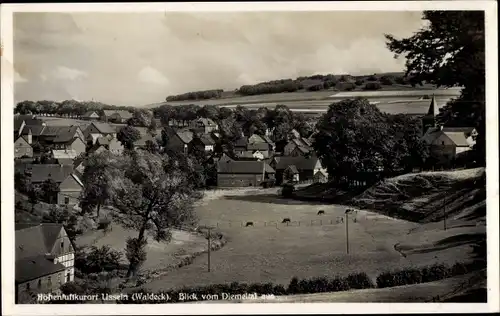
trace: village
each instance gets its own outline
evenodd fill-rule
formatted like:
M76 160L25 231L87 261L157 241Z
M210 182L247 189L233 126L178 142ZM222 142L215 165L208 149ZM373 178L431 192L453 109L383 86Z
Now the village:
M274 13L279 19L241 12L242 25L225 12L213 20L183 13L141 13L137 15L48 13L18 14L14 20L16 54L14 98L9 102L13 113L13 139L6 138L13 150L13 199L15 263L14 304L127 304L200 303L347 302L408 303L485 302L490 292L487 262L487 162L486 94L484 13L480 11L366 12L318 12ZM347 28L333 37L325 29L339 30L346 16L367 26L361 34ZM488 155L488 172L495 163ZM37 41L54 40L45 47ZM128 49L130 40L141 41ZM61 45L70 34L74 40ZM40 66L27 70L34 61ZM441 46L443 36L450 42Z

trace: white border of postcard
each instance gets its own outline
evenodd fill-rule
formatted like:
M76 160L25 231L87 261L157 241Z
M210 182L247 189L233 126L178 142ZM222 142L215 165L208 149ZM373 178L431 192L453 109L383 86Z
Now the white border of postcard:
M156 314L272 314L295 313L314 314L337 313L341 314L364 313L404 313L427 312L435 313L458 312L486 312L499 311L499 245L498 154L498 75L497 6L496 1L419 1L327 2L310 2L180 3L133 3L91 4L87 3L69 4L1 4L1 36L2 46L1 69L1 105L2 179L1 192L2 214L2 314L11 315L119 315ZM419 11L432 10L485 10L486 38L487 146L487 195L488 303L415 303L341 303L259 304L210 304L210 308L202 304L136 305L87 304L83 305L14 305L14 260L9 259L14 257L14 192L12 182L14 175L12 139L13 118L13 12L132 12L205 11L315 11L343 10L348 11Z

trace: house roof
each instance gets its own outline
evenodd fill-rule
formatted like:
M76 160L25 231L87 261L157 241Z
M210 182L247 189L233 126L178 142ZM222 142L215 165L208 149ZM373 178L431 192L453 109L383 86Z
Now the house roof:
M132 118L133 114L131 112L124 110L104 110L105 117L106 116L110 116L116 114L117 114L123 119L127 119Z
M295 148L301 152L301 153L305 154L311 151L310 148L299 145L300 146L298 146Z
M261 161L246 161L222 160L218 162L218 173L227 174L262 174L264 171L268 173L275 173L274 169L266 163Z
M269 150L269 144L265 142L261 143L249 143L246 148L250 151L260 150L261 151L265 151Z
M94 114L98 115L96 111L88 111L82 116L85 117L90 117Z
M106 123L96 122L92 122L91 125L95 125L94 126L100 133L105 134L111 134L116 133L116 129L114 128L110 125Z
M28 135L28 134L31 129L31 134L34 136L39 136L43 133L46 126L42 125L30 125L26 124L23 128L21 134L22 135Z
M205 126L215 126L216 124L212 119L208 118L199 118L194 122L199 123L200 123Z
M183 142L186 144L188 144L192 141L194 136L193 132L185 130L181 131L177 131L176 134L181 140Z
M291 165L286 168L287 169L294 173L294 174L298 174L299 172L296 166L295 165Z
M55 160L56 159L75 159L78 155L78 153L74 150L66 150L62 149L64 150L52 150L52 154Z
M261 136L267 143L273 145L275 144L268 135L263 135L265 136Z
M109 145L110 141L111 140L107 137L106 136L102 136L102 137L97 138L96 143L100 145Z
M24 226L16 226L15 237L15 242L16 248L15 252L16 260L33 257L40 255L44 255L51 252L60 233L63 228L63 224L49 223L42 223L37 225L28 227Z
M248 138L246 137L241 137L237 139L234 143L234 147L247 147L248 143Z
M23 283L32 280L37 279L43 276L50 275L65 270L65 266L60 263L55 264L50 260L43 254L35 256L16 260L15 265L15 283Z
M154 138L149 134L144 134L146 135L141 135L141 138L137 140L134 144L136 146L145 146L147 141L154 141Z
M441 131L449 138L450 138L455 145L461 147L467 147L471 145L467 139L467 137L465 133L461 132L449 132Z
M257 134L254 134L250 136L248 140L249 143L266 143L266 140L261 137L261 136Z
M31 182L38 183L42 182L50 178L54 180L57 183L61 183L72 173L73 169L73 165L48 164L20 164L16 166L16 171L23 173L26 170L31 170Z
M237 153L237 157L239 158L246 159L255 159L255 158L254 154L258 151L254 151L248 150L246 151L244 151ZM265 159L269 158L269 153L266 151L261 152L259 151L263 156L263 159Z
M52 141L55 143L65 143L71 141L75 138L75 135L79 129L79 127L77 126L71 126L69 127L63 127L58 130L55 139Z
M476 129L473 127L443 127L442 131L446 133L449 132L461 132L469 135Z
M198 137L198 139L206 146L211 145L215 145L215 141L210 135L206 134L203 134Z
M318 170L314 175L314 177L323 176L323 177L327 177L327 174L322 170Z
M283 170L287 168L288 166L295 165L298 170L314 170L315 167L318 161L318 157L312 157L308 158L301 156L294 157L288 156L284 156L280 157L274 157L277 162L276 166L276 170Z
M100 145L96 143L97 144L95 144L88 150L87 154L89 154L97 152L99 150L108 150L102 145Z

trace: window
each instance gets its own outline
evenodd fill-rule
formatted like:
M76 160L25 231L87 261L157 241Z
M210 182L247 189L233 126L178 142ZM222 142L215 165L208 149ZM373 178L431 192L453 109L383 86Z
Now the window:
M40 289L41 289L42 284L41 283L41 278L40 280L39 278L37 286L39 290Z
M64 240L62 240L60 244L60 247L63 252L64 250Z
M65 197L64 200L64 201L66 205L69 204L69 197Z
M71 277L71 273L69 271L66 275L66 282L70 282Z
M26 291L30 291L30 284L29 281L26 285Z
M47 279L47 283L49 288L53 287L52 286L52 281L50 275Z
M445 145L445 143L446 142L442 141L442 145Z

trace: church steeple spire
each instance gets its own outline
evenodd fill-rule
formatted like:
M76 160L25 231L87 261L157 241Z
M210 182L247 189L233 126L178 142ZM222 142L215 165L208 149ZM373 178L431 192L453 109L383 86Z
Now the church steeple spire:
M438 108L436 100L434 94L433 94L432 98L427 115L430 116L432 115L435 118L439 113L439 108Z

